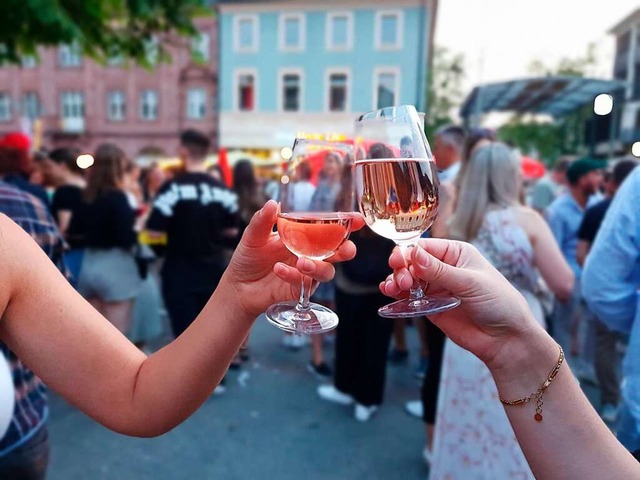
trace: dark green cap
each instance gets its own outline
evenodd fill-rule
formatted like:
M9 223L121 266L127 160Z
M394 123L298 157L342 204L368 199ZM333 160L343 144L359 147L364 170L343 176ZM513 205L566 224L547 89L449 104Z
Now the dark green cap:
M586 157L573 161L566 171L566 177L570 184L576 184L581 177L592 171L597 170L605 169L607 165L606 160L599 160Z

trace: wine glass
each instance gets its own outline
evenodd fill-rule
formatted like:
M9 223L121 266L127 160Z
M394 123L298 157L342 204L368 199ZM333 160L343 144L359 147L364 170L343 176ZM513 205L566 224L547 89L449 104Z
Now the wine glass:
M296 138L286 173L282 176L279 211L277 221L278 234L286 247L298 257L305 257L315 260L322 260L332 256L349 236L354 215L352 170L353 162L353 146L347 144ZM338 325L338 317L331 309L309 301L312 279L308 277L303 277L299 302L282 302L270 306L265 314L269 322L283 330L300 334L315 334L330 331Z
M379 235L392 240L400 247L404 255L413 247L421 236L432 224L438 209L438 187L437 170L418 113L412 105L385 108L362 115L356 123L356 140L355 184L358 206L368 226ZM382 317L396 318L413 317L438 313L454 308L460 304L460 300L452 296L427 297L419 283L414 281L409 298L395 302L380 308L378 312Z

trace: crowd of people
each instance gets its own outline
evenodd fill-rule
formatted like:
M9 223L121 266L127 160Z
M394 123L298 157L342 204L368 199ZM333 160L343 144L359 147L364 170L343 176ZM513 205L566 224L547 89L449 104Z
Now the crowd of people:
M547 478L542 453L525 440L535 435L518 409L498 400L529 392L516 392L513 378L501 377L507 369L480 344L485 333L493 339L512 331L534 335L540 359L556 356L549 365L542 365L548 372L558 355L548 347L546 330L560 347L559 383L579 407L570 414L555 406L544 408L571 418L578 412L591 419L586 400L578 399L574 381L596 383L601 388L600 415L630 452L640 451L640 380L637 359L640 322L636 322L637 291L640 286L640 170L632 159L612 164L589 158L559 158L547 176L524 188L518 151L496 139L496 132L448 125L436 133L433 153L440 175L440 212L428 236L471 243L476 249L436 240L413 250L410 276L406 259L401 259L393 244L363 229L354 232L333 261L350 260L328 268L326 262L313 262L311 267L275 245L272 229L278 190L257 178L251 161L240 161L234 167L232 186L205 163L210 146L206 136L192 129L182 133L178 152L183 168L178 172L166 172L156 165L142 170L116 144L101 144L94 153L95 163L88 172L77 167L78 151L71 146L31 155L27 139L18 133L5 136L0 142L0 210L32 236L68 281L69 290L15 309L27 317L30 308L60 308L62 300L74 304L68 319L54 317L46 332L57 327L55 322L72 322L74 309L91 317L71 294L73 289L115 328L113 331L96 321L93 326L81 322L69 330L88 342L77 350L95 348L94 360L109 353L121 361L122 377L112 379L92 394L75 390L78 384L90 387L81 379L82 369L66 378L44 365L41 355L56 354L67 348L70 358L63 362L79 361L71 339L38 349L38 340L33 347L7 348L18 343L29 327L0 328L0 349L12 365L18 407L4 436L0 433L0 478L44 478L49 450L45 421L48 413L44 383L39 377L109 428L135 435L154 435L179 423L212 392L223 393L226 367L240 368L249 358L249 331L254 320L274 298L296 298L301 273L325 281L315 293L315 300L337 311L340 322L333 338L335 364L333 369L325 360L323 344L330 338L313 336L309 371L326 382L317 388L319 399L353 407L356 421L370 421L383 402L387 362L399 363L411 358L405 337L415 331L420 344L416 376L422 381L419 400L406 403L408 414L422 419L425 426L424 460L430 467L430 478ZM463 298L461 312L411 320L415 330L406 329L407 321L378 318L376 310L387 302L385 295L398 296L412 274L439 286L428 266L444 263L466 274L465 268L485 270L488 286L470 276L467 284L442 279L442 287ZM320 183L298 182L298 197L311 210L314 203L331 201L337 168L333 158L325 158ZM188 361L198 367L178 381L193 397L160 399L150 382L179 354L185 357L163 375L181 375ZM148 365L132 405L123 399L121 407L130 417L107 411L98 404L100 390L122 388L124 395L132 392L123 386ZM253 296L248 304L222 307L220 291L246 283ZM475 323L476 343L469 341L469 335L443 323L449 317ZM595 420L589 420L577 438L608 438ZM499 292L487 292L507 281L521 296L506 293L510 300L494 298ZM299 335L283 335L283 346L299 350L307 339ZM158 404L167 417L149 421L144 409ZM506 307L484 315L483 297ZM169 336L177 339L155 354L150 347ZM109 367L99 368L96 382L114 373ZM628 461L614 446L609 449L621 465ZM38 373L38 377L18 359L24 355ZM228 320L240 310L240 328ZM137 347L132 350L121 341L126 336ZM205 323L216 317L216 333ZM42 275L60 286L53 272ZM573 376L561 367L565 357ZM449 257L451 250L460 249L458 258ZM296 173L310 181L310 171ZM542 402L535 412L543 420ZM489 264L503 275L494 277ZM19 233L9 233L20 243Z

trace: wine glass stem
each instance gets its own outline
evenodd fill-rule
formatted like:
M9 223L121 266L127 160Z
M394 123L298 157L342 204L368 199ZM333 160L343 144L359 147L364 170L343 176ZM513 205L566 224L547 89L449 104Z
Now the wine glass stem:
M296 310L300 312L306 312L310 310L310 294L312 278L306 276L302 276L300 295L298 303L296 306ZM307 288L306 282L309 281L309 285Z
M416 279L413 286L409 290L410 295L409 298L411 301L415 301L420 300L426 296L418 280ZM397 244L400 249L404 259L406 265L408 268L407 256L411 250L416 244L412 241L407 242L398 242Z

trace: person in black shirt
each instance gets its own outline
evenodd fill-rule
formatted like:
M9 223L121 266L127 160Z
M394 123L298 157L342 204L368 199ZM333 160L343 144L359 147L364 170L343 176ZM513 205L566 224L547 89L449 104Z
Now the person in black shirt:
M617 351L617 345L621 338L619 333L608 329L597 317L594 326L594 365L601 393L601 414L604 421L614 422L617 416L617 407L619 399L619 380L618 376L620 357ZM617 163L611 172L609 184L610 190L608 198L587 209L584 214L578 233L577 259L579 264L583 265L602 222L617 190L627 176L638 164L632 160L624 160Z
M137 296L141 286L141 279L132 250L137 243L137 235L134 229L135 213L123 189L127 162L124 152L118 147L112 144L104 144L99 146L95 153L95 160L83 198L83 206L74 213L85 229L85 241L86 249L80 272L77 289L91 304L122 332L126 334L130 327L133 301Z
M151 238L165 232L167 236L166 257L162 273L162 290L174 333L177 337L189 326L204 307L219 281L226 266L224 247L232 243L237 235L238 216L238 198L236 194L206 172L205 159L210 143L208 138L196 130L186 130L181 134L179 155L184 164L184 172L179 174L172 180L164 184L155 200L146 227Z

